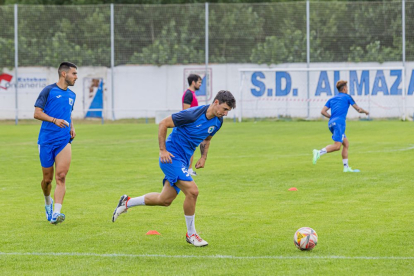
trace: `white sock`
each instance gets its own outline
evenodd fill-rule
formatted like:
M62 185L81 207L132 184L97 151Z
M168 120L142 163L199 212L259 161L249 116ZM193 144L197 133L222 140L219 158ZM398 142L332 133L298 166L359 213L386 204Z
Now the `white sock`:
M320 155L321 156L327 153L327 152L326 148L324 148L319 151Z
M142 196L133 198L130 198L127 203L127 208L129 208L141 205L145 205L145 195Z
M343 164L345 168L348 168L348 159L343 159L342 162L343 160Z
M195 224L194 219L195 221L195 215L190 216L186 216L185 214L185 218L187 227L187 232L189 236L190 236L196 233Z
M61 212L62 204L56 203L54 205L54 213L53 211L54 215L56 213L60 213Z
M50 195L48 196L44 196L45 198L45 203L46 205L50 205L52 203L52 199Z

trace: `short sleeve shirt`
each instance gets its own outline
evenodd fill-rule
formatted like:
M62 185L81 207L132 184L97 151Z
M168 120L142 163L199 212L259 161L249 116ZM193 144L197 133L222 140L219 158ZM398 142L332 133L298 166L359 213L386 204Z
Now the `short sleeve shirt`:
M206 114L209 105L200 106L191 108L179 112L172 115L172 119L175 126L172 132L168 137L166 143L167 150L180 156L183 158L188 159L192 156L197 146L205 139L209 136L214 136L221 127L223 123L223 118L215 117L211 119L207 119Z
M69 127L61 128L50 122L43 121L41 127L39 134L38 143L40 145L50 143L61 140L67 139L70 134L71 116L77 95L72 91L70 89L64 90L58 87L56 83L45 87L38 96L34 106L43 109L43 112L54 118L66 120L69 124Z
M339 94L335 96L328 100L325 106L331 109L331 117L329 121L329 123L335 122L341 124L345 124L346 118L349 108L350 105L354 105L356 103L355 102L351 96L345 93L339 93Z

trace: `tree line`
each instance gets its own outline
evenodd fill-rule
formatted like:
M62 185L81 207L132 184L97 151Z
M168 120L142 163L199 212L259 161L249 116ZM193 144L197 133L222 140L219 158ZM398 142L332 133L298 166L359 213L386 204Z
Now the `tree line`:
M306 62L306 2L293 2L246 4L210 3L208 20L209 63L247 63L270 64ZM62 60L70 60L81 66L111 66L111 42L110 6L106 5L56 5L52 6L34 5L19 5L18 24L19 66L55 66ZM360 3L352 2L310 2L310 54L311 62L361 62L370 61L375 62L402 61L402 44L401 3L397 2ZM114 5L115 65L132 64L201 64L205 62L205 3L175 5ZM14 7L10 5L2 5L0 11L0 67L14 67ZM406 2L406 31L414 28L414 3ZM414 37L407 35L406 51L407 61L414 58ZM83 4L87 2L106 3L106 1L61 0L52 2ZM48 3L48 0L28 1L19 2L37 2ZM7 4L14 1L5 0Z

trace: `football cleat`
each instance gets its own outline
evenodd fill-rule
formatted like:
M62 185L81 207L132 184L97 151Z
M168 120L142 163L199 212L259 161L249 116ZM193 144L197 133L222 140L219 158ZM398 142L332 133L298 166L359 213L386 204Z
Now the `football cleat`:
M313 151L313 164L316 164L318 159L320 158L320 154L319 150L315 149Z
M201 247L209 245L208 244L208 242L204 240L197 234L196 233L190 236L186 232L186 241L191 244L197 247Z
M51 224L57 224L63 222L65 219L65 215L61 213L53 213L52 217L50 221Z
M50 205L45 205L46 217L48 221L51 221L53 213L53 198L52 201Z
M116 222L115 221L122 213L126 213L128 208L127 207L127 203L130 198L128 195L122 195L120 199L118 204L114 211L112 219L112 222Z
M356 169L354 170L350 167L344 167L343 172L360 172L360 170Z

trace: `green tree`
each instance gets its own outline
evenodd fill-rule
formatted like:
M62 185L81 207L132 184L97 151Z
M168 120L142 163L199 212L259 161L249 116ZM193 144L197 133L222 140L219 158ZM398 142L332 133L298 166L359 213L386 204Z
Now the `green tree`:
M109 3L109 0L57 0L52 3L61 5L47 6L38 4L51 4L51 0L7 0L0 3L19 3L19 66L54 66L64 59L71 60L79 65L110 66L110 5L78 5L89 4ZM271 64L291 62L306 62L306 8L305 1L281 3L245 4L235 0L235 4L211 3L209 10L209 62L214 63L244 63L249 62ZM310 28L311 62L331 62L348 61L352 62L373 61L383 62L401 60L402 51L401 16L401 3L384 1L373 4L365 2L312 2L310 8ZM204 15L204 3L198 4L174 5L115 5L115 65L128 64L178 64L203 63L205 50ZM13 6L0 6L0 67L14 67L14 17ZM406 2L407 60L414 60L414 38L409 31L414 27L414 3ZM140 0L125 0L124 3L147 3L152 1ZM182 3L187 1L160 0L156 3Z
M183 64L204 62L204 48L205 35L204 30L205 24L204 13L204 5L169 5L163 6L141 5L139 6L120 6L115 9L115 50L116 64L174 64L179 63Z
M250 5L240 4L230 5L218 4L210 6L209 15L209 44L210 62L217 63L239 63L248 62L253 48L263 35L263 29L264 19L257 14Z
M14 10L13 6L0 6L0 19L1 17L0 24L0 70L5 67L10 67L8 68L14 67L14 54L15 50L14 45Z
M142 52L134 53L131 59L130 63L137 64L155 64L159 65L168 64L187 64L195 61L202 62L204 58L204 51L195 49L194 46L198 44L200 37L191 37L188 32L188 26L182 26L178 31L176 22L173 19L169 24L163 27L160 34L151 45L142 49Z
M374 41L363 48L360 46L351 46L350 53L348 57L348 61L355 62L371 62L373 61L382 63L386 61L397 61L401 59L401 50L391 47L387 47L381 46L381 41Z
M69 60L81 66L110 66L110 31L109 8L101 6L96 7L90 6L86 7L78 6L65 7L64 9L58 6L23 6L19 8L19 65L24 66L56 66L63 60ZM41 21L38 16L33 16L33 14L41 15Z

